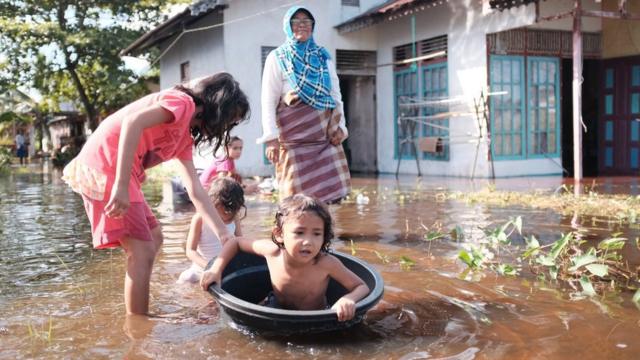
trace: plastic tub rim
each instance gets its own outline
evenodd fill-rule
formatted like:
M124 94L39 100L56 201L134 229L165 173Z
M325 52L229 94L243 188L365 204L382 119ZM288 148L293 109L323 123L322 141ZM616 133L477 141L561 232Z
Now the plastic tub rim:
M279 318L295 317L318 318L325 317L329 315L335 316L336 311L332 309L316 310L293 310L273 308L249 302L233 295L227 292L221 288L220 284L214 283L209 286L208 290L223 305L235 311L254 316L271 317L274 315ZM343 257L352 261L363 267L367 272L373 276L375 285L370 291L368 295L356 303L356 313L371 308L382 296L384 287L382 278L378 271L357 257L340 252L334 251L328 252L337 257ZM246 310L251 308L251 312Z

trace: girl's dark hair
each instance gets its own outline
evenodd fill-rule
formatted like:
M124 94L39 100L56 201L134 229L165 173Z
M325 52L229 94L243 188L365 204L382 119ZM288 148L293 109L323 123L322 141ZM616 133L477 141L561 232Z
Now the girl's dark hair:
M191 132L195 146L199 148L201 144L208 146L213 145L213 154L221 147L226 147L230 139L229 134L230 130L250 116L250 108L249 101L236 80L229 73L221 72L203 79L190 87L183 85L177 85L176 89L191 96L196 106L202 106L202 111L198 117L202 119L201 125L192 127Z
M229 142L228 140L227 145L229 145L234 142L237 141L243 141L240 137L236 136L232 136L229 138Z
M276 235L281 235L283 230L283 225L287 218L302 216L306 211L312 213L320 217L324 225L324 234L323 243L321 248L321 252L327 253L330 246L331 240L334 236L332 219L327 207L324 203L310 196L302 194L297 194L283 199L280 204L275 216L275 222L272 234L272 240L279 248L284 249L284 244L276 240Z
M244 195L244 191L240 183L228 177L216 178L211 184L208 193L214 205L220 204L228 213L237 215L241 208L245 207L245 215L242 217L246 216L246 209Z

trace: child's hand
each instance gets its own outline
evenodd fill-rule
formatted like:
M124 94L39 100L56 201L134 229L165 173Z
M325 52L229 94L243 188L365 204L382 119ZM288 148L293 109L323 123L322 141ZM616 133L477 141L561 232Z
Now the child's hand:
M352 319L355 315L355 303L353 300L342 297L330 308L337 311L338 321L344 321Z
M221 280L221 273L212 269L210 269L204 272L203 273L200 283L201 286L204 291L207 291L208 287L213 283L217 283L220 284Z
M125 215L130 205L129 198L128 187L114 186L109 200L105 208L105 214L110 217L121 217Z
M229 234L223 235L220 237L220 241L223 246L229 241L235 238L235 235L231 233L227 233Z

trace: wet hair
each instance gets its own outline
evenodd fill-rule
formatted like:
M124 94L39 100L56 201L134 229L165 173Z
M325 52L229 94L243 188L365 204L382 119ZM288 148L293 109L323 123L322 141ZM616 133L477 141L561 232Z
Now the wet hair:
M289 219L293 217L299 217L305 213L311 213L320 217L324 225L324 232L323 243L321 247L321 252L327 253L331 244L331 240L334 236L332 219L328 209L324 203L310 196L302 194L297 194L283 199L280 204L275 216L275 223L272 232L272 240L279 248L284 249L284 244L277 241L276 236L282 234L284 223Z
M223 177L215 179L211 184L208 193L208 194L213 204L216 205L220 204L224 209L227 212L236 216L241 208L245 208L245 217L246 215L246 209L244 195L244 191L241 184L229 177Z
M221 147L226 147L230 140L229 131L241 122L249 118L250 114L250 106L247 97L241 89L238 82L228 73L220 72L203 79L190 88L183 84L175 86L176 89L189 95L193 100L196 106L202 106L202 112L197 116L202 120L201 125L192 127L191 132L196 147L200 148L200 145L209 146L213 145L213 154Z

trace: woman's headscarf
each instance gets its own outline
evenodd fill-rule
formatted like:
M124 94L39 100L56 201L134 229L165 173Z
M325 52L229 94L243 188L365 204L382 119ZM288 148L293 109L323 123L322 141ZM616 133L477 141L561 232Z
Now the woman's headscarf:
M283 19L283 28L288 40L276 49L276 56L279 64L290 84L300 97L302 101L316 109L321 110L336 108L336 104L331 95L331 81L327 61L331 57L326 49L317 45L313 39L313 27L309 39L304 42L298 42L294 37L290 22L296 12L300 10L305 10L310 14L309 10L300 6L294 6L287 11Z

